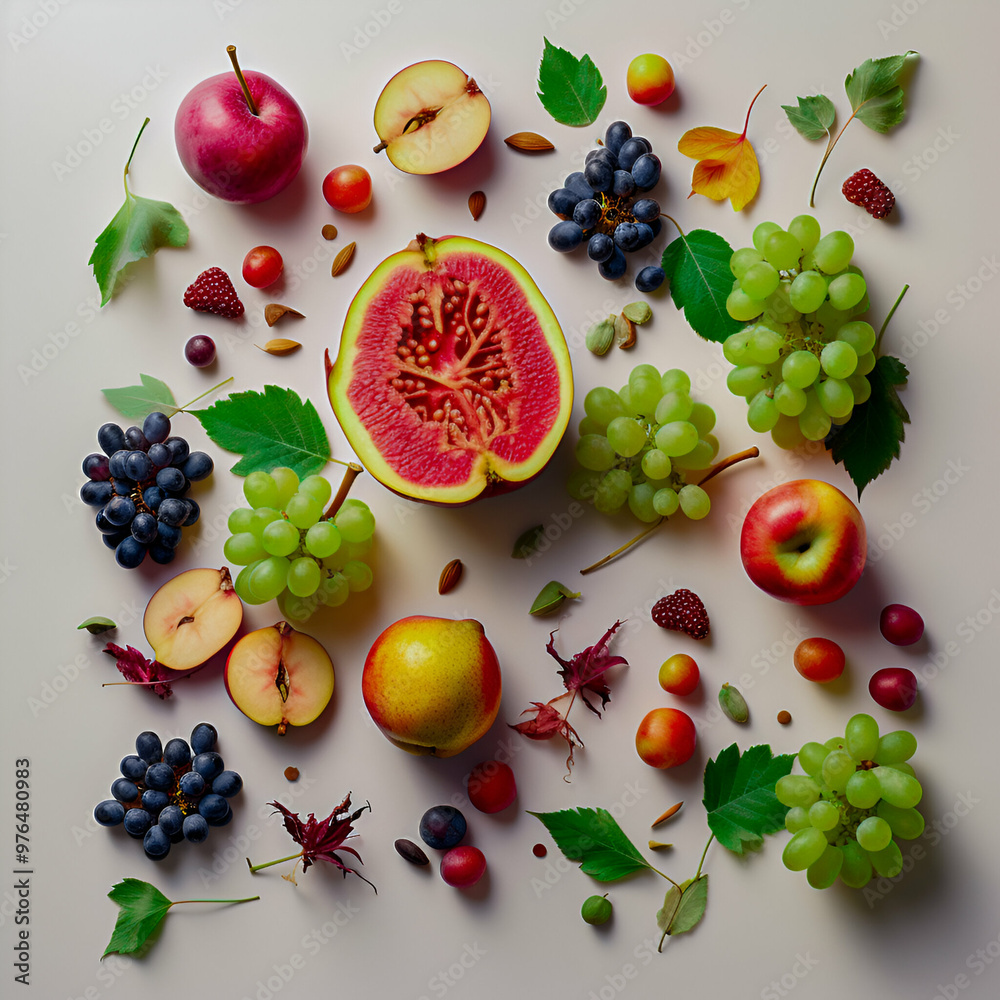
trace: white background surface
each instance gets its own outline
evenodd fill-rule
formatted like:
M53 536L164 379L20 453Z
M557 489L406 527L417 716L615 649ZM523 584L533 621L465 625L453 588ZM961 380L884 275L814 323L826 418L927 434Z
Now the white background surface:
M996 8L988 1L819 4L734 0L724 9L710 0L666 5L572 0L473 5L412 2L372 3L173 2L169 5L35 1L4 3L0 279L3 291L3 608L6 657L0 778L0 856L12 865L14 758L32 759L31 981L35 996L62 997L450 997L776 996L995 997L1000 980L994 736L997 699L996 443ZM669 524L628 557L584 579L576 571L629 537L634 525L585 512L532 564L509 559L512 540L531 523L566 524L569 440L545 475L519 493L454 512L405 504L365 476L354 488L379 517L376 587L309 623L338 665L335 699L319 723L281 739L245 719L227 700L217 668L180 684L166 703L141 690L100 686L117 675L99 640L74 628L93 613L119 621L114 641L145 647L139 617L154 588L182 568L222 564L223 519L242 496L229 459L183 414L174 428L217 458L215 477L195 489L204 514L171 567L120 571L76 496L98 425L117 416L98 391L156 374L185 402L229 374L235 390L285 384L315 401L339 458L350 454L325 399L322 351L333 349L352 294L372 267L418 232L470 234L505 248L525 264L557 311L572 349L579 400L593 384L620 384L636 362L687 368L718 412L724 453L759 443L763 458L715 482L709 521ZM912 416L901 460L862 496L873 556L858 588L838 604L805 611L768 599L745 579L736 544L744 510L769 485L805 474L854 490L825 454L783 454L745 427L745 404L726 393L719 347L699 340L662 296L634 351L594 359L581 343L590 320L638 297L628 283L605 284L582 254L569 260L547 249L544 199L613 119L626 118L664 160L661 204L687 228L712 228L740 247L758 222L801 213L823 147L790 133L779 105L825 91L845 118L844 76L866 58L918 49L905 124L883 137L852 123L820 179L816 212L824 228L850 227L871 288L873 322L879 323L905 281L912 285L884 341L912 370L903 399ZM904 664L926 681L903 725L916 733L928 833L904 851L909 871L869 893L813 890L779 863L784 833L744 861L713 845L706 860L712 888L704 924L655 955L655 916L667 884L652 874L609 886L616 916L602 932L583 925L577 911L597 884L562 860L531 811L582 805L612 807L629 837L644 848L651 820L678 798L686 805L666 834L676 847L653 861L678 880L693 874L707 834L700 798L703 762L735 739L793 753L803 741L835 735L852 712L871 709L887 729L900 723L869 701L865 681L877 667ZM499 720L479 745L451 761L409 758L372 728L359 693L364 654L383 626L413 612L481 619L501 658L505 687ZM237 43L244 67L269 73L300 101L312 132L305 168L288 191L261 207L239 208L205 198L178 165L171 130L177 103L198 80L226 70L228 42ZM97 829L91 815L140 729L183 736L202 718L219 726L221 753L246 779L233 824L153 865L122 832ZM388 77L411 61L450 58L476 77L491 98L494 121L484 149L460 168L437 178L406 177L371 152L373 104ZM559 746L529 743L507 728L524 706L561 690L545 645L552 622L527 618L532 597L551 578L583 587L558 624L557 647L566 656L592 643L617 616L630 619L612 649L626 656L604 718L573 713L586 745L567 785ZM493 818L467 808L471 838L490 860L487 880L465 894L402 862L391 841L415 833L423 809L462 795L469 767L496 754L509 756L520 783L517 807ZM131 169L135 193L175 203L192 227L190 245L134 267L131 285L103 311L87 261L95 238L122 203L121 169L144 115L151 118ZM292 844L263 803L290 795L297 810L326 815L348 790L374 808L358 822L356 845L379 892L318 864L292 887L275 867L251 880L244 862L291 854ZM704 123L740 130L750 97L766 82L749 127L762 167L760 194L744 213L687 194L692 163L675 151L683 130ZM636 758L632 734L648 708L681 703L656 686L658 663L679 649L698 656L704 693L686 706L699 724L696 759L673 772L655 772ZM118 912L105 893L123 876L151 879L171 897L262 895L253 905L173 911L146 959L99 961ZM596 60L609 88L597 126L575 130L552 123L533 93L543 37ZM181 292L200 270L219 264L237 279L243 254L259 242L282 249L288 278L273 296L238 284L248 317L235 325L184 309ZM677 70L678 94L662 111L632 105L623 86L628 59L647 49L665 53ZM713 619L712 639L701 645L650 626L648 606L679 586L701 594ZM848 651L849 679L827 690L801 680L790 665L793 644L808 633L832 636ZM366 164L376 182L374 208L359 218L334 217L319 193L322 176L344 161ZM893 222L875 223L838 193L843 178L864 165L886 180L899 198ZM907 651L888 646L877 633L878 609L891 600L915 605L927 620L927 639ZM262 305L278 297L309 318L274 330L306 345L288 359L263 355ZM2 993L14 996L12 874L0 876ZM743 686L753 719L740 730L712 709L723 680ZM208 372L186 365L181 345L197 331L216 338L221 357ZM506 149L501 138L521 129L545 133L559 150L533 159ZM439 598L437 574L455 556L467 564L461 586ZM331 280L331 254L351 238L359 244L351 269ZM476 187L487 191L487 210L473 224L465 200ZM275 605L246 609L248 628L276 622ZM319 236L328 220L342 233L332 246ZM86 146L104 118L111 122L99 145ZM288 763L302 769L297 786L281 776ZM781 708L795 717L788 729L773 721ZM547 860L531 856L537 841L551 845Z

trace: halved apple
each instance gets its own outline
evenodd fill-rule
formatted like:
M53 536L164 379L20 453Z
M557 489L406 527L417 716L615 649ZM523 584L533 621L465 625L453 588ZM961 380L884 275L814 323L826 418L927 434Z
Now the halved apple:
M243 605L233 586L229 570L224 566L220 569L202 568L182 572L161 586L149 600L143 617L143 628L156 660L165 667L178 671L189 670L202 664L226 645L236 633L242 621Z
M279 735L283 735L288 726L302 726L314 721L329 703L334 689L334 666L323 645L310 636L296 630L283 620L274 625L256 630L242 637L230 651L224 674L227 692L237 708L252 720L266 726L277 725Z
M385 86L377 101L374 113L374 127L381 141L374 149L375 153L385 149L389 160L402 171L414 174L437 173L458 165L478 149L487 133L491 118L491 105L474 80L458 67L448 61L428 60L413 64L396 74Z

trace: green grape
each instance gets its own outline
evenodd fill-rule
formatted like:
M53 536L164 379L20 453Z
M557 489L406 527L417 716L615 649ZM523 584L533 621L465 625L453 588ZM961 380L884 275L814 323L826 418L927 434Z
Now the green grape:
M779 447L789 451L807 444L807 440L801 431L797 417L781 416L771 432L772 441Z
M830 789L838 793L844 793L849 777L856 771L856 762L845 750L832 750L825 759L822 768L822 780Z
M629 492L627 502L632 513L642 522L650 523L660 518L653 506L653 497L656 491L655 487L648 483L639 483L632 486Z
M362 542L374 535L375 525L375 520L367 506L355 507L349 507L345 504L338 512L335 518L335 524L344 540L348 542Z
M854 252L854 241L845 231L835 230L820 239L811 252L818 268L829 275L835 274L847 267Z
M331 521L323 520L313 525L307 530L304 540L305 549L311 555L322 560L332 555L338 550L341 544L341 536L339 530Z
M691 520L701 520L710 512L711 501L709 496L705 490L696 484L687 484L678 491L679 504L683 513Z
M281 519L272 522L265 527L261 537L261 542L264 550L268 555L281 557L288 556L300 547L301 539L299 530L289 522Z
M629 386L625 385L619 390L618 395L622 403L625 415L632 416L639 416L640 412L633 403Z
M342 555L346 560L357 559L365 559L372 550L374 543L373 534L359 542L347 541L336 554L339 558Z
M727 337L723 344L723 355L731 364L738 365L747 360L746 355L748 348L750 336L753 327L747 327Z
M729 263L730 269L737 280L741 279L748 268L757 263L761 262L763 259L762 255L758 249L750 247L744 247L736 250L732 255Z
M755 248L763 255L764 247L766 240L772 233L781 231L781 227L776 223L770 221L766 221L758 224L753 231L752 236L752 241Z
M270 475L275 482L278 490L278 499L275 505L278 509L284 510L291 497L299 490L299 477L293 469L286 467L277 467L271 471Z
M313 595L319 587L322 580L321 570L315 559L308 557L300 557L291 561L287 574L287 588L293 596L305 598Z
M806 406L807 398L803 389L795 387L784 381L775 386L773 394L774 401L778 413L785 416L798 416Z
M809 811L805 808L801 806L789 807L785 817L785 827L788 832L794 834L800 830L809 828L811 825L809 818Z
M594 471L605 471L613 466L616 458L615 450L608 439L602 435L583 435L576 444L575 455L578 463L586 469Z
M619 396L614 390L606 387L595 387L588 392L584 400L584 410L587 416L606 427L615 417L625 415L625 409Z
M854 374L861 375L867 375L875 368L876 360L873 350L858 356L858 364Z
M815 392L816 396L819 400L823 410L832 418L845 418L849 416L854 406L854 397L849 385L842 380L834 378L827 378L816 385Z
M845 790L845 795L849 804L860 809L869 809L875 806L881 797L881 787L877 779L870 770L858 770L849 777Z
M224 544L224 556L226 560L237 565L246 566L264 557L266 553L261 544L260 540L253 534L249 532L239 532L228 538Z
M630 398L637 414L648 418L652 418L662 393L659 377L654 379L644 378L630 384Z
M677 420L688 420L693 410L694 404L690 394L675 391L671 391L662 395L655 409L654 419L658 425Z
M894 806L883 800L876 805L876 814L888 824L894 837L910 840L918 837L924 832L925 824L923 816L914 808L904 809Z
M244 494L248 502L254 508L266 507L273 508L279 507L279 493L277 483L269 474L262 471L250 472L244 481L243 488Z
M271 556L257 562L249 576L248 585L250 592L261 601L265 602L275 598L285 589L289 566L288 559L279 557Z
M709 404L702 402L694 402L690 415L686 418L696 427L700 436L703 438L712 431L716 423L716 415L714 410Z
M765 304L762 300L752 299L740 288L738 287L729 293L726 303L726 308L729 315L734 319L741 322L746 322L758 317L764 310Z
M790 303L790 293L791 281L783 278L777 289L766 301L766 312L765 321L770 320L777 323L786 324L799 321L801 313Z
M823 832L832 830L839 825L841 818L840 810L831 802L825 799L820 799L809 807L808 814L810 825Z
M710 434L707 439L699 439L695 446L689 452L673 459L673 467L689 470L699 470L709 468L718 450L718 441Z
M807 775L784 775L777 780L775 787L775 794L781 804L788 806L801 806L807 809L820 798L820 787L814 779Z
M851 390L854 397L855 406L858 406L868 401L871 395L871 385L866 376L855 373L844 380Z
M747 418L749 427L756 432L766 432L771 430L777 422L780 415L774 397L764 390L755 395L749 405Z
M250 508L237 508L231 512L228 518L227 525L230 534L234 535L243 532L247 532L251 530L251 526L253 519L253 510Z
M857 274L849 272L834 278L831 282L828 289L829 299L832 306L837 309L847 311L860 303L866 294L867 288L864 278Z
M341 572L336 572L323 581L317 593L319 600L326 606L334 607L343 604L348 598L350 591L347 579Z
M309 494L296 493L288 501L285 507L285 514L289 522L297 528L304 530L319 521L323 513L322 507Z
M918 780L914 777L894 767L880 765L871 771L878 778L882 792L882 798L891 805L904 809L916 807L921 799L922 789Z
M657 448L652 448L643 455L641 462L641 468L648 480L662 480L667 478L670 474L672 467L670 458Z
M797 238L804 251L811 251L819 240L821 233L820 223L812 216L807 214L801 214L792 219L787 228L790 233Z
M829 414L827 414L815 392L808 391L806 406L798 418L800 430L806 439L812 441L821 441L829 433L832 421Z
M599 483L594 494L594 506L600 513L612 514L620 510L627 500L631 485L631 478L627 473L629 484L623 487L614 474L624 470L611 470Z
M872 758L879 764L889 765L903 762L909 760L917 750L917 740L913 734L904 730L897 730L882 735L879 740L877 749Z
M278 597L278 604L283 618L287 621L295 623L303 623L311 617L317 607L317 600L314 595L304 598L297 597L287 590Z
M819 273L814 271L802 271L793 279L789 291L789 300L792 306L801 313L805 314L814 312L823 304L827 295L827 283Z
M673 421L663 425L655 432L655 446L667 455L671 457L684 455L693 449L699 440L698 432L694 425L687 421Z
M765 260L771 264L777 269L787 271L795 269L803 252L803 248L794 235L781 229L777 229L766 237L762 250Z
M810 827L796 832L785 846L782 855L782 861L786 868L793 871L800 871L805 870L822 856L828 846L826 835L814 828Z
M784 342L784 338L773 330L763 325L759 324L752 328L746 353L746 357L749 362L756 364L771 364L777 360Z
M683 369L669 369L662 374L661 379L661 388L663 393L675 391L680 392L690 393L691 385L690 378Z
M259 538L268 524L281 518L281 512L271 507L258 507L253 512L251 524L249 530Z
M822 855L807 868L806 873L808 884L812 887L818 889L825 889L831 887L836 880L843 866L844 856L840 848L831 844L827 846Z
M805 389L812 385L820 373L821 368L819 359L809 351L801 350L796 350L787 355L783 361L781 369L781 374L784 381L794 388Z
M859 713L852 716L848 721L845 727L845 738L848 752L858 761L873 760L879 745L879 729L877 721L870 715L863 713Z
M900 848L894 841L890 841L888 845L880 851L868 853L872 866L877 874L886 878L893 878L900 874L903 868L903 861Z
M671 488L662 488L657 490L652 499L653 507L657 514L668 517L675 513L679 506L679 500L677 492Z
M853 374L857 366L858 355L848 343L838 340L834 340L824 346L820 356L821 369L830 377L843 380Z
M254 605L264 603L257 599L249 589L249 577L256 563L252 563L244 567L239 573L234 581L234 588L237 594L245 603Z
M871 324L860 320L852 320L842 325L837 331L836 337L838 341L842 341L849 344L859 356L872 351L876 341L876 333Z
M842 736L837 736L825 741L824 745L830 750L846 750L846 739Z
M852 888L863 888L872 879L872 865L869 855L853 840L849 840L840 848L844 858L840 874L841 881L846 885Z
M751 299L764 300L774 292L780 280L780 276L775 266L766 261L753 264L745 270L739 279L741 288Z
M589 416L585 416L580 422L577 429L578 435L582 437L591 434L604 435L606 430L606 425L600 423Z
M298 491L312 498L321 508L325 508L329 502L332 495L332 486L323 476L313 475L305 478L299 485Z
M823 335L825 340L834 339L839 328L850 320L851 312L837 309L827 300L818 308L814 314L816 321L823 326Z
M765 365L746 365L732 369L727 376L727 388L735 395L747 397L751 397L771 384L773 377L771 370Z
M373 582L373 572L368 564L359 560L350 560L344 564L341 572L346 579L351 592L361 592L367 590Z
M607 439L617 454L627 458L637 455L647 443L647 434L645 428L639 421L627 416L615 417L607 427Z
M821 776L822 764L829 752L827 748L817 742L811 741L804 744L799 751L798 758L800 764L808 775L814 778Z
M571 472L567 481L567 490L574 499L589 502L592 498L597 485L600 479L600 474L583 468L579 468Z

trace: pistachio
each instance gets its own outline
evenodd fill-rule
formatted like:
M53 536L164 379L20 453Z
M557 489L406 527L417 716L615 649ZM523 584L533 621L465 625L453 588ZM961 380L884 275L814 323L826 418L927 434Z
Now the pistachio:
M747 723L749 716L748 706L740 690L724 682L719 693L719 702L724 713L728 718L737 723Z
M531 607L529 613L536 616L545 616L555 613L567 599L576 599L580 597L580 592L572 592L564 585L556 581L551 581L542 588Z
M618 343L619 349L628 349L634 346L636 342L636 332L635 325L623 313L615 318L615 333Z
M614 316L610 316L606 319L599 321L591 326L586 336L585 343L587 349L599 356L606 354L613 344L615 337L615 325L616 321Z
M453 589L458 583L462 575L464 567L460 559L452 559L443 569L440 576L438 586L438 593L444 595Z
M637 325L641 325L649 321L652 317L652 310L648 303L644 301L637 301L628 304L622 308L622 315L629 320Z
M117 628L116 623L110 619L102 616L94 616L86 620L76 627L79 629L86 629L91 635L98 635L104 632Z
M265 320L268 326L271 327L286 314L300 318L304 318L304 314L293 308L283 304L275 303L270 303L265 306L264 313Z

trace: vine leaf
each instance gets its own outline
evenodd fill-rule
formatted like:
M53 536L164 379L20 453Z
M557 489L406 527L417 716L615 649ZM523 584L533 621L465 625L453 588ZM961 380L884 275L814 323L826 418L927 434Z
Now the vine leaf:
M836 113L835 107L830 99L824 95L816 95L808 97L797 97L797 106L781 105L790 122L802 136L811 141L830 136L830 129L835 121Z
M652 867L642 856L622 830L609 811L602 808L580 807L548 813L529 812L546 826L559 848L569 860L581 862L580 869L600 882L613 881Z
M539 71L537 95L546 111L559 123L574 126L588 126L596 120L605 103L607 90L599 70L587 54L578 59L568 51L553 45L546 37Z
M141 384L117 388L107 388L101 390L112 406L129 419L140 420L150 413L156 411L174 411L178 408L171 389L161 380L152 376L140 373Z
M912 49L903 54L865 61L845 78L845 89L855 117L872 130L883 134L904 118L903 91L898 80L908 57L918 54Z

